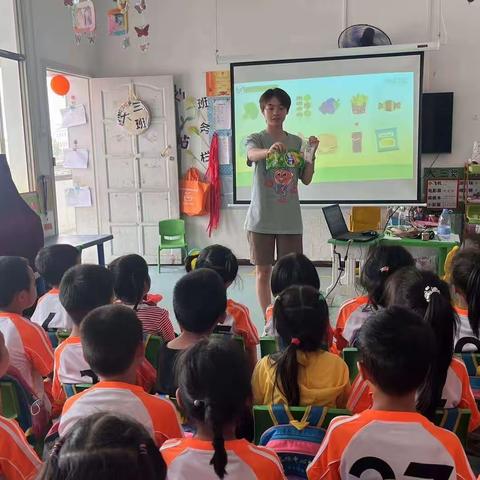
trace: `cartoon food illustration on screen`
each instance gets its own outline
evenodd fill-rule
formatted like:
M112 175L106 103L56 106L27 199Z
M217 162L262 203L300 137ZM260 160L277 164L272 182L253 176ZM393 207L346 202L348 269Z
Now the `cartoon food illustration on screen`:
M352 111L353 114L362 114L366 113L366 109L368 101L368 96L360 93L352 97L351 101Z
M340 106L340 101L339 99L335 99L332 97L324 101L319 108L320 112L325 115L332 115L337 111Z
M328 154L332 154L336 152L338 148L338 143L337 136L333 134L325 133L326 134L321 134L317 137L319 140L319 145L317 150L318 154L324 155Z
M397 128L393 127L392 128L378 129L375 131L377 144L377 149L379 153L381 153L399 150L398 138L397 133Z
M311 97L308 93L307 95L301 96L301 95L296 97L296 116L299 117L310 117L311 115Z
M256 120L259 114L259 110L257 104L253 102L249 102L244 105L244 110L243 119L247 120Z
M361 153L362 151L362 145L363 133L361 132L353 132L352 135L352 149L353 153Z
M392 100L385 100L384 102L380 102L378 105L378 110L383 110L387 112L392 112L401 108L401 102L396 102Z

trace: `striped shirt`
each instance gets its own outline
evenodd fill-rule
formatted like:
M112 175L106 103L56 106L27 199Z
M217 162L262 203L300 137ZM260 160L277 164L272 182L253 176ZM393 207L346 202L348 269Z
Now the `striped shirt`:
M11 480L33 480L36 476L42 464L37 455L25 439L25 436L15 421L0 417L0 478Z

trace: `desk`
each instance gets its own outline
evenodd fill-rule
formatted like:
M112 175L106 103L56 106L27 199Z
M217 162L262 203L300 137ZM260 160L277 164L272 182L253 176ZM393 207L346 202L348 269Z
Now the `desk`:
M45 246L49 246L59 244L68 244L74 246L80 251L93 246L97 246L98 260L99 265L105 265L104 243L113 239L113 235L109 234L100 234L98 235L64 235L48 237L45 240Z
M388 236L380 236L368 242L351 242L349 248L347 241L343 241L331 239L327 242L331 245L332 275L330 284L326 290L327 295L333 289L338 277L340 264L338 256L335 251L340 254L343 260L348 249L348 257L345 267L344 273L341 277L339 283L343 288L341 293L348 295L355 295L356 279L356 264L359 263L359 273L362 270L370 247L378 245L395 245L402 246L408 249L413 248L432 249L437 251L437 272L439 276L443 276L445 259L449 251L459 243L459 236L452 234L450 241L436 240L431 240L425 241L418 239L411 239Z

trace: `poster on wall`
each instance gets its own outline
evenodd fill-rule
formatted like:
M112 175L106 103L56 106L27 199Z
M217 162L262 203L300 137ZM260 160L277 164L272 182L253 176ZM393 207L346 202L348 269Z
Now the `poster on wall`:
M211 71L206 73L206 89L208 97L221 96L230 96L231 94L230 71Z

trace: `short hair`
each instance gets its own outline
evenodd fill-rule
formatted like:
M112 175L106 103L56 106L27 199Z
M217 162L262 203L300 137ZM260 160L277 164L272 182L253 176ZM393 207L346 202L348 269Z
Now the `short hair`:
M54 448L56 450L49 456L38 477L39 480L82 480L88 478L102 478L102 480L163 480L166 476L166 466L157 446L151 436L142 425L130 417L107 412L98 412L77 421Z
M216 244L208 246L201 251L197 259L196 268L207 268L213 270L219 274L225 283L231 283L236 279L238 272L238 260L230 249L221 245Z
M84 317L92 310L100 306L108 304L113 300L113 280L111 272L104 267L99 265L87 264L73 266L65 273L60 284L60 291L59 298L61 303L76 325L80 325Z
M373 313L362 326L359 331L357 343L360 354L360 361L371 377L373 383L385 394L395 396L404 396L419 389L423 384L430 368L431 358L434 351L434 339L431 327L416 313L409 309L398 306L392 306Z
M16 294L30 289L31 278L29 272L29 263L25 258L16 256L0 256L0 307L6 307L12 302Z
M35 266L38 271L50 286L57 286L59 285L64 274L69 268L77 264L81 253L76 248L71 245L65 244L59 244L43 247L38 253L35 260Z
M109 305L99 307L89 313L82 322L80 329L81 341L85 360L97 375L107 377L121 374L127 371L132 364L138 347L143 341L143 332L142 325L136 314L132 309L122 305Z
M213 328L221 315L225 312L227 302L225 285L220 275L214 271L209 269L199 269L188 273L178 281L174 288L173 295L173 306L176 317L179 324L184 330L194 333L203 333L207 332Z
M264 92L261 96L259 100L260 108L262 112L263 112L267 104L272 98L276 98L282 106L289 110L291 106L291 99L287 92L282 89L278 88L272 88L274 89L269 89Z
M278 295L287 288L296 285L307 285L312 287L317 290L320 290L320 281L317 270L312 262L304 254L296 253L291 253L282 257L275 265L272 272L271 283L271 289L274 296Z

